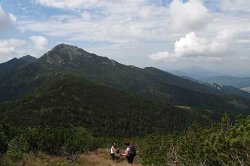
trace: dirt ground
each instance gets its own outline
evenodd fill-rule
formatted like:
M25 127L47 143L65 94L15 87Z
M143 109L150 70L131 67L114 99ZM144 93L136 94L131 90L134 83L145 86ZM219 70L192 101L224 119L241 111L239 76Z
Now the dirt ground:
M40 153L38 154L31 153L27 155L22 159L18 161L12 162L14 161L4 161L5 163L0 164L1 165L12 166L128 166L132 166L126 162L128 161L124 158L122 158L115 162L112 161L110 156L109 149L99 149L95 151L87 153L88 154L80 154L76 156L68 157L63 157L51 156ZM139 162L138 156L136 156L134 161L133 166L142 166Z

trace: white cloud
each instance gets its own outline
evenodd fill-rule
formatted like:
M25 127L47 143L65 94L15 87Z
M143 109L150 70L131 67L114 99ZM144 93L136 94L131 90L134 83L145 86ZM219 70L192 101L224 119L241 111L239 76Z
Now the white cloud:
M141 18L146 20L150 18L152 16L152 12L153 13L151 8L149 7L142 7L139 11L138 15L140 16L138 17L142 17Z
M170 12L172 23L173 29L179 31L179 30L190 31L198 30L204 28L210 21L211 23L212 16L209 12L208 10L203 4L201 0L190 0L186 2L184 2L181 0L173 0L173 1L170 5Z
M164 51L162 52L158 52L153 54L149 56L149 60L150 59L154 62L163 62L172 61L176 61L178 57L175 56L177 55L171 55L168 51Z
M250 12L250 1L248 0L221 0L220 3L222 10L232 12Z
M47 38L46 38L42 36L31 36L30 38L34 45L36 49L42 50L43 49L48 45L48 41Z
M36 3L46 6L56 8L67 9L71 10L78 9L90 8L105 7L109 5L114 5L112 4L123 2L122 0L35 0Z
M2 7L0 3L0 30L3 29L4 29L8 26L11 25L11 24L16 22L16 18L15 15L14 15L10 13L6 13Z
M181 36L189 32L198 32L204 35L211 33L215 33L224 29L239 29L236 31L246 31L249 27L249 18L247 15L244 19L239 16L233 18L229 15L225 17L223 13L208 10L205 6L209 0L190 0L186 1L180 0L173 0L170 4L165 6L156 4L160 1L155 2L144 0L72 0L36 0L34 1L44 6L73 10L77 10L75 14L61 15L53 15L45 20L33 20L19 21L18 29L24 32L29 31L37 32L46 36L61 37L71 41L97 41L120 42L134 41L149 42L174 42ZM84 10L87 8L92 8L96 10Z
M149 58L155 62L167 61L167 60L171 59L171 60L175 58L167 51L163 51L165 52L158 52L149 56Z
M230 0L183 0L163 1L167 3L162 6L162 0L157 1L147 0L65 0L33 0L42 5L50 7L71 10L70 12L61 11L64 15L45 14L46 20L39 18L27 18L18 22L18 29L23 32L38 33L44 36L54 37L58 37L63 41L78 45L86 49L92 48L92 52L100 53L100 55L111 56L111 51L113 56L124 62L129 62L146 65L141 59L147 59L148 62L153 62L144 57L152 54L151 60L159 61L179 60L172 63L187 63L191 64L198 59L208 62L227 60L224 55L230 56L247 55L249 51L248 46L250 27L250 19L249 15L245 13L248 9L248 0ZM238 34L234 40L238 42L231 49L230 44L234 38L229 32L223 31L230 28ZM159 53L153 54L160 50L168 50ZM244 11L237 14L233 11ZM223 11L219 8L224 4ZM100 48L105 47L105 52ZM125 45L130 47L125 49ZM157 48L153 45L159 45ZM100 44L104 41L104 45ZM230 53L226 51L230 49ZM168 6L167 2L171 3ZM113 53L114 50L118 52ZM188 33L193 32L194 34ZM111 47L116 46L117 48Z
M31 36L30 38L30 42L29 42L26 40L16 39L12 39L0 40L0 62L3 62L15 57L21 57L25 55L32 55L38 57L41 55L43 55L46 50L46 47L48 43L48 41L45 37L41 36Z
M181 38L180 40L175 42L175 46L174 50L175 54L179 55L180 56L187 56L197 54L202 54L207 49L207 45L208 41L206 39L202 38L198 38L194 32L192 32L186 35L186 36Z
M82 5L83 5L87 2L83 0L63 0L65 1L59 0L36 0L36 2L42 5L50 7L59 8L72 8L70 9L75 8L82 7ZM90 0L89 2L91 2Z
M186 34L186 36L181 38L180 40L175 42L174 55L175 53L178 57L189 56L204 56L213 57L222 56L227 51L230 44L233 40L234 33L228 30L226 30L221 32L216 36L212 38L209 38L199 37L193 32Z
M0 40L0 61L4 61L10 59L10 57L13 57L20 53L16 50L18 49L27 43L23 40L13 39L9 39L7 40Z
M229 30L226 30L219 33L214 37L199 37L193 32L186 34L185 37L180 38L179 40L175 42L174 49L172 53L171 54L166 51L164 52L160 52L150 55L149 58L154 61L159 61L176 60L177 58L194 57L205 57L207 60L212 61L220 61L222 56L229 50L230 45L234 39L234 32L233 32Z
M164 6L159 6L140 0L136 1L130 0L104 0L97 4L98 1L91 1L91 4L95 4L102 7L95 12L91 12L88 10L83 10L80 12L76 12L76 15L60 16L54 16L44 21L38 20L20 21L19 24L18 29L22 31L33 31L45 34L45 35L50 36L64 37L70 40L81 40L102 41L121 42L132 40L134 41L139 40L144 41L157 39L166 40L166 36L168 15L167 13L168 7ZM40 4L57 7L68 8L68 5L72 5L74 9L83 7L80 3L86 2L87 5L89 1L68 1L38 0ZM71 4L72 2L77 4Z

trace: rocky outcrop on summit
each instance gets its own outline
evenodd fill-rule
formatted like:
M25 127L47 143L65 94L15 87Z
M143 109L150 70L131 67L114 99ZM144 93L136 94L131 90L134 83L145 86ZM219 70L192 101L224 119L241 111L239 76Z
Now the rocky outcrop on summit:
M78 69L84 67L92 65L110 65L114 66L119 63L106 57L97 56L96 54L90 53L78 47L65 44L60 44L56 46L50 51L45 54L40 58L40 62L45 63L43 62L59 66L66 66L76 68Z
M52 51L47 52L44 56L40 58L42 62L43 61L44 61L50 64L62 65L69 64L75 64L79 58L90 58L91 56L91 54L80 48L73 46L72 46L65 44L60 44L56 46L51 50Z

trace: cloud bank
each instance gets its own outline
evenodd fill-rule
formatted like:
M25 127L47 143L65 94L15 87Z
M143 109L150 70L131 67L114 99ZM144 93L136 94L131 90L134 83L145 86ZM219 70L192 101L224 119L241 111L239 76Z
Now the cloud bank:
M229 12L248 12L249 14L250 10L250 1L248 0L221 0L220 2L222 10Z
M29 0L24 2L20 0L15 1L1 1L2 6L0 10L1 26L10 31L1 36L2 40L9 40L15 38L25 40L26 44L19 47L15 47L15 52L19 52L20 55L27 53L39 56L49 47L61 42L77 45L91 52L94 52L100 55L109 57L126 64L133 64L142 67L154 65L163 68L170 66L185 66L196 65L205 60L209 66L213 66L213 62L221 61L225 67L227 65L231 67L231 63L244 64L240 57L249 57L250 21L249 13L250 5L250 0L138 0ZM22 7L33 13L32 14L20 12ZM17 22L9 12L14 13L18 18ZM15 28L5 28L14 22ZM16 55L8 53L8 57L12 57ZM162 61L166 63L153 63L151 62ZM48 38L50 41L50 46L48 43ZM238 65L240 69L242 65Z
M0 30L2 30L6 28L10 25L16 22L16 18L15 15L14 15L11 13L6 13L2 7L0 3Z
M8 60L10 56L17 55L18 53L17 49L20 48L26 44L27 43L23 40L11 39L7 39L9 40L0 40L0 60Z
M218 59L218 57L220 57L224 56L227 52L231 44L233 43L234 39L234 32L227 30L220 32L213 38L208 38L197 36L195 32L192 32L187 34L183 37L182 37L177 41L176 41L174 45L174 49L172 53L167 52L167 51L155 53L148 57L154 61L164 61L177 60L178 58L193 57L209 57L209 59L213 59L211 58Z
M105 0L104 1L102 0L62 0L64 1L60 0L36 0L36 2L42 5L50 7L66 9L80 9L86 7L91 7L102 4Z
M31 36L30 38L34 45L36 49L42 50L43 49L48 45L48 41L47 38L46 38L42 36Z
M187 56L208 56L212 57L221 56L227 51L230 44L233 40L234 33L230 31L226 30L226 31L219 32L219 34L213 38L209 38L199 37L193 32L187 34L179 40L175 42L174 55L175 53L178 57Z
M170 5L170 14L172 22L173 29L177 31L191 31L200 29L205 27L212 20L212 16L209 12L208 10L203 4L201 0L190 0L186 2L184 2L181 0L173 0L173 1Z

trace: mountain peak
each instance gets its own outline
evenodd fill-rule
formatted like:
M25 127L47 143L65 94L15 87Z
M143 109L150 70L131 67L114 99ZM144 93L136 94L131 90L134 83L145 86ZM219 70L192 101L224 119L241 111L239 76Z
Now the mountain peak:
M58 52L62 53L60 52L73 53L74 55L79 54L90 54L90 53L81 48L80 48L76 46L71 45L63 43L57 45L49 52Z
M63 66L70 67L75 69L86 68L87 66L90 68L95 68L98 66L107 66L112 67L111 68L120 64L114 60L110 59L109 58L96 55L97 54L90 53L82 49L75 46L69 45L63 43L56 46L50 51L43 55L38 61L44 64L50 64L58 66Z
M78 59L84 57L90 58L92 54L91 54L84 50L75 46L70 45L62 43L55 46L52 50L47 53L42 57L41 56L41 60L46 61L47 63L59 65L68 64L72 64L76 62L77 60Z
M7 62L11 62L18 61L18 58L15 57L5 62L6 63Z
M56 45L51 51L59 50L64 49L81 49L76 46L71 45L63 43Z
M19 59L26 62L31 63L35 62L35 61L38 59L30 55L25 55L27 56L24 56L20 58Z

